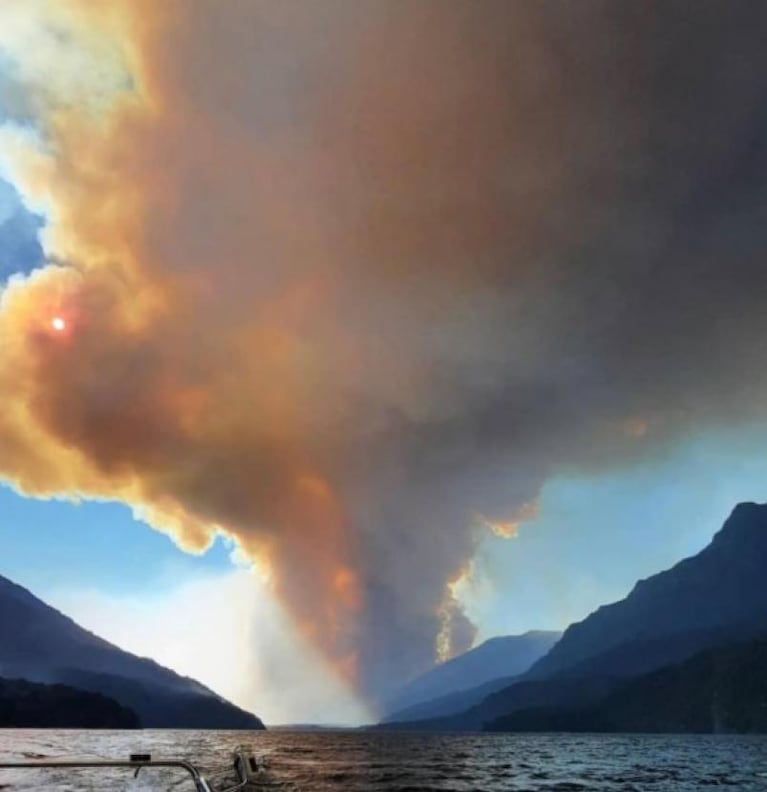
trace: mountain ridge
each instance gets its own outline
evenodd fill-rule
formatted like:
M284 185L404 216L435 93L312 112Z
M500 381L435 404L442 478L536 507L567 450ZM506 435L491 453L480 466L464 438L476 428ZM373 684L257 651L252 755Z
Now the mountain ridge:
M144 727L163 728L209 728L264 729L263 724L256 716L236 706L194 679L180 675L151 659L137 656L120 648L78 625L73 619L47 604L28 590L0 575L0 632L5 638L0 644L0 675L46 684L62 684L114 698L119 704L135 711Z
M502 678L513 678L525 671L554 645L561 635L559 631L530 630L522 634L492 637L466 652L438 665L402 686L389 700L384 720L398 719L410 710L420 711L431 702L448 697L463 694Z
M633 677L684 662L696 654L767 634L767 587L764 583L763 563L767 555L767 505L739 503L708 545L702 551L636 584L624 599L601 607L581 621L570 626L549 652L508 686L494 692L470 708L426 720L380 724L378 728L439 730L478 729L485 723L524 710L586 708Z
M767 506L749 502L738 504L708 545L701 551L656 574L637 582L625 599L602 606L581 621L568 626L558 643L526 672L527 677L547 677L628 642L663 638L682 633L693 634L722 629L745 633L767 622L767 587L752 586L753 581L761 579L761 558L767 557ZM737 577L727 574L734 564L737 568ZM691 649L705 648L704 643Z

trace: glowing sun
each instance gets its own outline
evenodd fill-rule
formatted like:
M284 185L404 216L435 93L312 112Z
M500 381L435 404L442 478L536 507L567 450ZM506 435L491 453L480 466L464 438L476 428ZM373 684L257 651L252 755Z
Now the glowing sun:
M66 321L62 317L56 316L51 321L51 327L54 331L58 332L62 332L66 329L67 325Z

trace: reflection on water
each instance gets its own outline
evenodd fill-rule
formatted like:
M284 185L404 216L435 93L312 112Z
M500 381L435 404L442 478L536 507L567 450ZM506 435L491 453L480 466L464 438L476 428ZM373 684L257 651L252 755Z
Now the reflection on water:
M601 792L665 792L701 790L722 786L732 789L767 791L767 737L706 736L540 735L457 735L375 734L360 732L198 732L164 731L113 732L8 730L0 733L0 761L45 758L80 758L125 759L130 752L151 752L154 758L185 758L208 770L229 764L232 749L245 744L265 758L264 788L312 792L496 792L502 790L533 790ZM144 770L135 780L129 771L76 771L0 771L0 791L13 792L24 790L128 790L135 792L154 790L192 790L192 783L180 771Z

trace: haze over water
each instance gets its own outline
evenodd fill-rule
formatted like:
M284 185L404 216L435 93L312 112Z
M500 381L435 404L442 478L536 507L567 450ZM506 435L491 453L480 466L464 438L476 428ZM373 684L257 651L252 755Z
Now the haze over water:
M150 751L155 758L186 758L208 769L228 764L231 751L239 745L246 745L266 760L265 788L319 792L457 792L514 790L571 792L659 792L671 789L684 792L722 786L743 791L767 789L767 736L650 735L374 734L359 732L187 732L165 731L113 732L15 730L4 733L0 754L1 761L59 757L126 758L131 751ZM76 774L0 771L0 789L11 792L44 788L59 790L182 790L194 788L182 775L144 770L136 780L125 770L106 775L89 771Z

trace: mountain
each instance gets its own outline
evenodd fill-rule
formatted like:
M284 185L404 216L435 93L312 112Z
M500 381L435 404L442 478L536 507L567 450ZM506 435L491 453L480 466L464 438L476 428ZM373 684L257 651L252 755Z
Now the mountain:
M430 699L391 713L382 719L381 724L401 724L405 722L419 722L447 716L462 712L477 705L494 692L504 689L513 684L518 679L517 675L490 680L476 687L457 691L434 699Z
M434 668L406 684L390 699L385 720L397 720L408 719L408 713L417 717L432 717L442 711L439 701L446 697L458 696L456 700L460 700L460 693L491 683L488 693L493 690L492 681L501 678L508 684L508 679L528 670L533 663L547 653L561 636L560 632L546 631L530 631L521 635L495 637L468 651Z
M480 731L488 724L513 711L545 707L558 707L567 708L584 706L602 697L616 687L617 681L613 678L530 680L517 679L513 684L487 696L467 709L418 720L400 720L380 723L370 729L379 731Z
M46 604L22 587L0 575L0 675L9 678L22 678L34 682L63 684L110 697L137 714L143 728L262 729L263 725L257 717L233 705L193 679L183 677L151 660L128 653L80 627L72 620Z
M97 729L130 729L139 727L139 720L135 713L109 698L97 693L87 692L62 685L46 685L20 680L0 679L0 728L74 728Z
M492 731L550 731L704 733L767 733L767 637L746 644L732 645L702 652L680 664L672 665L623 682L619 687L591 706L580 708L550 708L540 707L520 710L491 722L485 729Z
M767 588L764 577L764 561L767 557L767 505L743 503L737 506L709 545L697 555L682 561L670 569L639 582L625 599L600 608L584 620L569 627L549 653L533 665L527 676L531 678L544 678L557 674L640 673L689 656L698 650L740 637L752 636L767 628ZM645 646L641 653L631 647Z
M763 569L767 553L767 505L739 504L705 550L665 571L639 582L625 599L598 609L583 621L570 626L549 652L507 687L493 693L459 713L441 713L416 722L383 724L383 728L458 730L480 728L491 721L524 710L556 710L587 709L622 686L628 678L683 661L704 650L758 637L767 631L767 589Z

